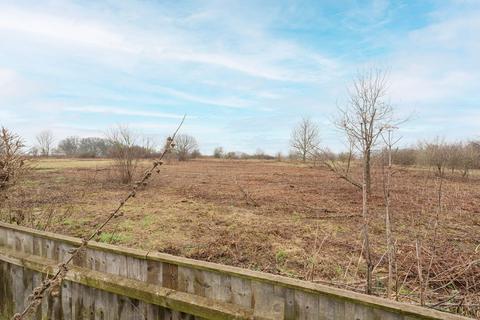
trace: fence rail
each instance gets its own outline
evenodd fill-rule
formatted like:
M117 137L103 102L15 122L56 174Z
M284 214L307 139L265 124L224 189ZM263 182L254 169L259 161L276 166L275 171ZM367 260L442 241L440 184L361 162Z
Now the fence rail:
M320 319L359 320L376 319L399 320L428 319L456 320L467 319L459 316L321 285L275 275L153 252L125 248L91 241L84 252L75 259L58 294L45 297L36 319L273 319ZM0 313L7 317L18 311L22 310L33 287L39 284L45 275L54 272L57 264L67 258L69 250L81 244L80 239L8 224L0 222Z

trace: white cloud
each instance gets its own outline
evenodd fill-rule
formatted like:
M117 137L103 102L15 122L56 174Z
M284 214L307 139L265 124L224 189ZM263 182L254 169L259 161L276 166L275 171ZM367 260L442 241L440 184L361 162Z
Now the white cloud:
M33 36L36 41L44 41L67 50L74 50L76 55L82 52L81 46L111 55L112 50L125 57L117 63L120 67L123 60L127 66L132 59L147 59L159 64L166 64L170 61L210 65L232 70L245 75L272 80L302 82L316 82L323 79L325 75L336 71L339 65L336 60L298 45L291 41L277 39L262 30L267 27L257 23L256 28L248 28L248 22L238 18L239 22L230 25L229 33L219 30L218 41L215 37L214 32L207 38L194 28L184 28L195 22L190 19L181 20L159 19L155 27L146 28L110 15L100 21L97 13L97 19L85 18L91 8L85 7L83 12L73 15L69 12L65 13L58 10L36 10L4 6L0 10L0 31L4 31ZM214 16L206 12L201 16L218 29L222 24L221 19L226 19L224 11ZM219 41L232 41L237 43L233 46L219 45ZM119 60L120 56L113 56L112 60ZM95 55L89 54L90 59L95 59Z
M480 43L477 38L480 33L480 10L476 10L466 13L449 15L445 12L439 15L443 20L436 21L425 27L411 32L408 38L398 44L396 52L392 58L392 94L395 100L410 103L436 104L453 100L459 103L470 97L479 97L478 84L480 80Z
M178 90L166 87L158 86L154 86L153 89L159 92L162 92L175 97L185 100L199 103L201 104L217 106L235 108L242 108L248 106L249 102L245 100L238 98L233 97L229 98L207 98L196 95L194 95Z
M135 110L135 107L131 107L128 109L115 107L95 106L84 106L80 107L67 107L63 110L71 112L90 113L111 114L117 115L132 116L148 117L161 118L182 119L183 115L159 112L155 111L151 111Z
M0 7L0 30L4 30L8 32L15 32L26 33L34 35L38 38L43 37L51 40L60 41L68 45L77 44L97 47L100 48L117 50L129 52L135 52L134 47L129 44L120 34L113 32L98 22L90 21L73 17L66 18L39 12L31 12L3 6L5 7Z

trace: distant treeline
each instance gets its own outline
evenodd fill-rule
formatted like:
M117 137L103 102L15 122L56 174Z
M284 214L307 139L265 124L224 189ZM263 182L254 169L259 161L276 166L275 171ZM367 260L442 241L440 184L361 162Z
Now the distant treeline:
M272 160L276 159L281 161L283 157L280 152L275 156L270 155L265 153L263 150L259 149L253 154L249 154L245 152L233 151L225 152L222 146L215 148L213 153L213 157L219 159L251 159Z
M424 166L433 167L440 170L458 171L467 176L471 169L480 169L480 142L475 141L448 143L440 139L429 141L421 142L414 146L405 148L397 148L391 152L393 164L405 166ZM52 149L50 155L80 158L109 158L115 156L115 142L108 138L94 137L81 138L73 136L64 139L59 142L57 147ZM221 147L216 147L212 155L216 159L234 159L245 160L249 159L272 160L302 160L302 153L291 151L287 156L279 152L275 155L270 155L259 149L253 154L235 151L226 151ZM192 136L184 135L179 137L175 152L180 160L184 160L201 157L196 140ZM354 153L347 152L335 153L327 150L310 155L307 160L318 161L324 159L337 161L357 160L361 158ZM138 157L148 158L157 156L162 150L154 147L151 143L144 141L140 144L133 144L128 148ZM41 148L32 148L30 153L35 156L42 155ZM374 158L381 159L383 154L383 149L374 153Z
M432 142L420 142L417 146L409 148L398 149L393 152L392 159L394 164L407 166L412 165L429 166L441 171L447 170L454 171L460 171L464 176L468 174L471 169L480 169L480 143L475 141L464 142L448 143L437 139Z
M448 143L438 138L432 141L428 141L420 142L416 145L411 147L395 148L392 152L392 162L394 165L407 166L416 166L429 167L441 172L448 170L452 172L460 172L463 176L467 176L472 169L480 169L480 142L474 141ZM362 158L357 155L349 152L335 153L326 151L319 156L332 161L339 161L344 162L349 160L359 160ZM386 162L386 150L378 150L373 154L373 158L379 163ZM296 158L300 158L299 154Z
M43 132L37 136L37 145L30 149L30 156L62 156L74 158L119 158L119 153L126 154L133 158L150 158L159 156L163 149L155 146L150 139L143 138L136 136L126 128L118 128L111 131L108 136L104 138L98 137L92 137L82 138L75 136L68 137L59 141L57 146L53 148L53 135L49 132ZM178 134L175 140L175 146L172 152L179 161L187 160L201 156L196 140L191 136L184 134Z
M94 137L81 138L73 136L64 139L59 142L57 147L51 151L51 155L72 157L79 158L103 158L112 157L115 150L115 143L106 138ZM137 154L145 156L153 155L156 151L152 148L138 145L134 145L130 147L134 149ZM45 155L39 150L41 148L33 147L30 153L35 156L38 155Z

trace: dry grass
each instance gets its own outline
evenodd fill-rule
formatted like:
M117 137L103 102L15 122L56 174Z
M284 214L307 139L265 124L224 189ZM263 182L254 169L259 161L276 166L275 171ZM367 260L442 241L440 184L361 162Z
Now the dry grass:
M196 160L166 165L152 180L151 184L126 206L125 215L113 222L99 240L164 252L300 278L339 283L346 287L359 288L355 285L363 280L364 271L363 263L356 267L361 249L361 192L326 169L273 161ZM51 217L48 230L82 237L100 222L99 216L107 215L128 188L110 181L108 168L111 163L107 160L40 160L30 178L18 192L18 197L11 202L7 210L33 216L24 223L43 228L47 223L37 221L47 216ZM480 175L474 175L467 180L457 176L448 176L444 186L444 209L439 224L439 243L450 255L465 256L472 254L480 242ZM405 248L414 247L414 231L411 218L421 212L418 223L428 243L431 222L435 215L436 180L425 170L397 168L392 187L392 212L398 244L405 250L399 253L399 262L405 261L401 268L408 269L409 255ZM372 240L375 262L379 261L385 251L384 211L380 177L375 176L372 197ZM383 290L382 285L386 265L382 261L376 269L378 293ZM239 186L253 199L256 205L246 199ZM415 288L402 288L407 293Z

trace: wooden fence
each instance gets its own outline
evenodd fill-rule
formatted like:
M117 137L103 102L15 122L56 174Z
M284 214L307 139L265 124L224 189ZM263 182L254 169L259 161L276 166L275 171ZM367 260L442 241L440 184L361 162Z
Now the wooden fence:
M458 320L467 318L406 304L397 303L383 299L284 277L159 253L119 247L102 243L90 242L83 254L75 259L58 293L45 297L35 319L216 319L347 319L356 320L377 319L398 320L431 319ZM29 295L34 287L40 283L45 275L53 273L57 264L68 256L68 250L81 244L81 239L0 223L0 314L7 319L24 308Z

